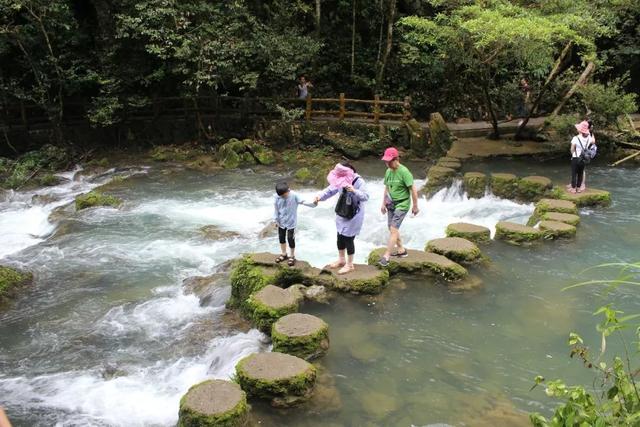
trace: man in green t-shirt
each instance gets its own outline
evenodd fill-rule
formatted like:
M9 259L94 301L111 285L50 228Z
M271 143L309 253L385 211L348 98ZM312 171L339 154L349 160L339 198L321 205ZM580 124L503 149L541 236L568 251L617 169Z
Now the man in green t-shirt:
M388 226L390 233L386 251L379 261L380 266L387 267L391 256L404 257L408 255L406 250L403 246L399 231L401 225L411 206L411 211L414 216L419 213L417 191L413 181L413 177L408 168L400 164L398 150L393 147L386 149L382 158L385 162L388 168L386 171L384 181L385 187L383 201L381 208L382 214L387 214L388 220Z

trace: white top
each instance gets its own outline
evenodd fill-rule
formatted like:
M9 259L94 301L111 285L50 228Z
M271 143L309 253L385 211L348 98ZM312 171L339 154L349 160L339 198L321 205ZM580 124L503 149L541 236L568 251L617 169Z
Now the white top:
M575 158L580 157L584 147L585 151L592 142L592 139L590 135L586 138L581 135L575 135L571 141L572 147L575 145L575 152L572 152L572 157Z

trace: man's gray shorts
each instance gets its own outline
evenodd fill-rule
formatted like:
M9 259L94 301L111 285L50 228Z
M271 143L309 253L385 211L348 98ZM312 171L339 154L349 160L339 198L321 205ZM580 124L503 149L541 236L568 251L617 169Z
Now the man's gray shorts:
M408 211L399 210L398 208L393 210L387 210L388 222L388 226L389 228L393 227L399 229L402 223L408 212Z

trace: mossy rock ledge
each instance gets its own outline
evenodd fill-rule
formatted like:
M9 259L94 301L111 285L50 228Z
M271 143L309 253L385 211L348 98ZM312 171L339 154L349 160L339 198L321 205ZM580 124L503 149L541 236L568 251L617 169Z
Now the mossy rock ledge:
M536 203L534 212L526 225L532 226L536 224L545 213L550 212L566 213L576 215L579 213L575 203L570 201L565 200L545 198Z
M435 192L440 189L447 186L453 182L453 179L456 174L456 170L447 167L437 166L432 166L427 172L427 183L425 186L424 191L427 193L431 193Z
M451 157L442 157L437 160L436 166L450 168L450 169L459 170L462 166L462 165L459 159Z
M541 216L540 220L554 221L561 222L571 225L575 227L575 226L579 225L580 221L580 217L577 215L564 213L554 212L546 212Z
M313 315L298 313L292 313L281 318L273 324L271 335L273 346L273 351L290 354L306 360L314 359L325 355L329 348L329 344L328 325L321 319Z
M539 230L532 227L510 222L503 221L496 224L496 232L494 238L497 240L502 240L515 245L529 244L538 241L543 237L543 233Z
M18 291L22 287L29 284L33 281L33 276L30 272L25 272L9 267L0 265L0 305L12 298Z
M447 237L458 237L466 239L476 243L486 243L490 241L491 233L489 228L473 224L465 223L452 223L447 226L446 231Z
M479 261L482 257L482 253L476 244L466 239L458 237L447 237L430 240L425 247L425 252L430 252L442 255L458 263L471 263Z
M389 281L389 272L385 270L381 270L371 265L365 265L355 264L355 270L346 274L340 275L332 273L332 279L325 282L330 286L337 290L357 294L378 294L386 287Z
M576 233L576 227L572 225L563 222L544 220L539 223L538 227L543 233L545 239L567 239L575 237Z
M122 200L116 197L104 194L98 191L93 190L88 193L77 196L75 200L75 206L77 211L84 209L99 206L107 206L116 207L121 206Z
M468 172L464 174L463 181L463 186L469 197L476 198L482 198L485 194L487 183L487 177L484 173L476 172Z
M491 185L492 193L496 196L501 198L510 199L515 199L518 193L518 179L516 175L507 173L491 173Z
M611 195L608 191L590 188L587 188L584 192L574 194L567 191L566 188L559 188L554 191L554 196L560 199L571 201L575 203L578 207L595 206L608 206L612 203Z
M528 176L520 179L517 183L518 190L517 193L518 198L525 201L535 201L539 200L549 193L553 186L552 182L549 178L542 176Z
M316 368L308 362L298 357L277 352L269 353L254 353L240 360L236 366L236 379L244 391L251 397L268 400L273 407L290 407L304 402L312 396L316 378Z
M178 427L235 427L244 426L246 422L248 409L246 394L237 383L221 380L208 380L191 387L182 398L180 402Z
M391 257L389 264L387 268L390 274L428 272L441 277L448 281L456 281L465 278L468 274L467 270L459 264L441 255L433 253L407 249L408 256L403 258ZM369 265L378 265L379 258L385 253L385 248L377 248L372 251L368 258Z
M268 285L250 296L247 302L248 309L244 311L245 314L259 330L269 333L273 324L282 317L288 314L296 312L298 308L299 301L291 292L273 285Z

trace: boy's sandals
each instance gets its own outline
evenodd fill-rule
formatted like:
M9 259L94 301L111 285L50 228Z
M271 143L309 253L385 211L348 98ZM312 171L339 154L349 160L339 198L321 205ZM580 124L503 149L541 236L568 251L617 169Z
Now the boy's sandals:
M397 252L397 251L392 253L391 256L396 257L403 258L408 257L409 254L408 253L406 249L405 248L404 252Z
M336 269L345 266L345 261L338 260L328 265L326 266L331 269Z
M280 263L287 260L288 258L288 256L286 255L280 255L280 256L276 258L275 262L278 263Z
M349 273L355 270L355 267L352 265L344 265L337 273L341 275Z
M297 260L293 257L292 257L288 259L287 264L288 266L293 267L295 265L296 261Z

